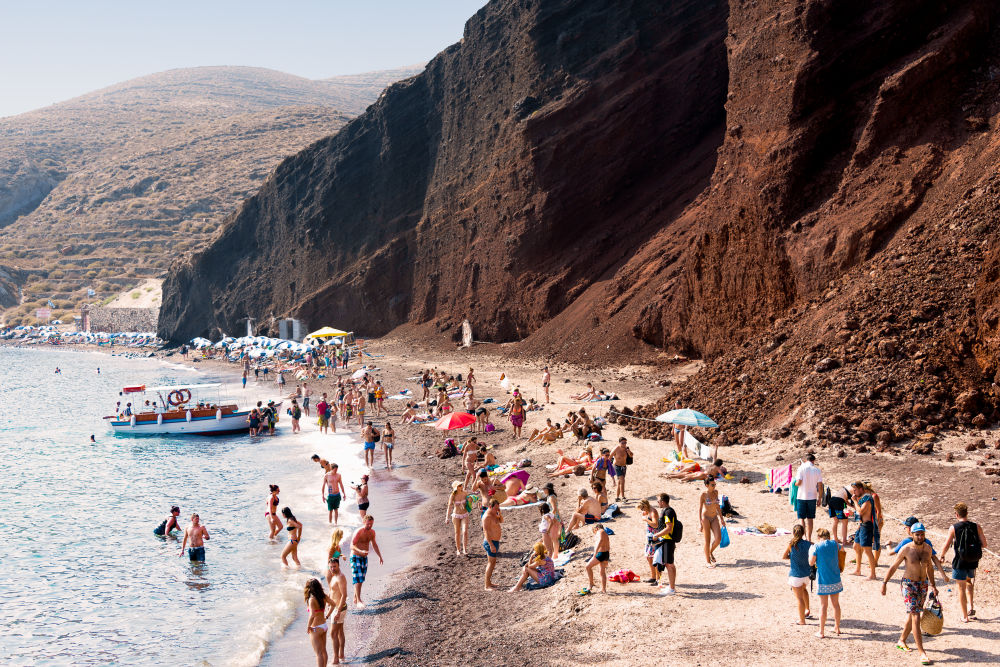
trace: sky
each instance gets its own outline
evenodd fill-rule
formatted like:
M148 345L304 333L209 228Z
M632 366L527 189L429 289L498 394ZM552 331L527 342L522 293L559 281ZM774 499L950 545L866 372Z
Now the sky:
M312 79L400 67L425 62L462 37L465 21L487 2L483 0L205 0L0 0L0 117L22 113L136 77L175 68L212 65L228 65L265 67Z

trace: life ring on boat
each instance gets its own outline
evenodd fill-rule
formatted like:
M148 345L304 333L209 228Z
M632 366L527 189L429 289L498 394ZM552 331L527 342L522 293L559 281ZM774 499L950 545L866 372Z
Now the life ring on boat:
M171 392L168 396L168 401L171 405L176 406L182 405L190 400L192 395L190 390L186 389L179 389Z

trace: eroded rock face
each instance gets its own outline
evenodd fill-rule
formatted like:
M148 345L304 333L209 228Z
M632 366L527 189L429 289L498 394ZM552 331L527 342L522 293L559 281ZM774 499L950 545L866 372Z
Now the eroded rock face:
M462 42L440 53L420 76L390 88L372 108L338 134L287 160L229 221L225 234L192 262L175 268L165 283L160 332L175 339L236 330L238 317L295 314L308 321L337 321L366 334L381 334L403 323L433 321L441 327L456 325L467 315L479 339L507 341L524 338L576 303L589 288L610 276L675 213L705 187L722 137L727 74L724 44L728 7L725 2L700 0L673 2L598 0L586 2L493 1L468 21Z
M760 424L791 409L810 407L821 419L841 415L823 441L857 443L859 433L891 440L997 417L995 395L984 387L1000 370L1000 254L995 243L1000 200L998 9L984 0L679 2L548 2L496 0L469 21L463 41L441 53L422 75L391 88L369 111L338 134L289 159L229 221L225 233L194 261L176 267L166 282L161 334L177 339L238 329L239 318L293 315L377 335L403 324L432 323L442 332L469 318L479 340L523 340L519 350L577 361L639 359L663 348L704 356L710 365L676 393L729 419L731 429ZM951 398L978 389L982 395L973 413ZM860 430L864 416L876 416L879 430Z

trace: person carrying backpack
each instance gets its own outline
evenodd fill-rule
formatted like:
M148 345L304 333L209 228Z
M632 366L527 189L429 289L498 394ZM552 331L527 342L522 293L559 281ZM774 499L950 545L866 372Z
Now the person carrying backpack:
M963 622L969 622L971 617L975 617L974 600L974 585L975 573L984 549L989 547L981 526L968 520L968 506L960 501L954 507L958 522L952 525L942 551L942 557L953 545L955 553L952 564L954 580L958 583Z
M676 571L674 560L676 544L681 541L683 534L683 526L677 517L676 512L669 506L670 496L666 493L660 493L658 497L658 505L660 518L658 526L660 530L653 535L653 539L658 541L658 549L654 556L654 563L661 571L666 570L668 575L668 587L661 586L658 592L663 595L675 595Z

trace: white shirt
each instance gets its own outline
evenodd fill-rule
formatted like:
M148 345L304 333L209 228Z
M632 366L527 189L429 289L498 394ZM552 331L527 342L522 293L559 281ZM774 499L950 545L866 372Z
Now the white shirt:
M816 466L807 460L800 466L795 479L800 482L797 499L804 500L817 500L817 484L823 481L821 470Z

